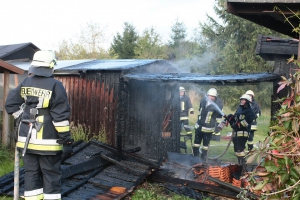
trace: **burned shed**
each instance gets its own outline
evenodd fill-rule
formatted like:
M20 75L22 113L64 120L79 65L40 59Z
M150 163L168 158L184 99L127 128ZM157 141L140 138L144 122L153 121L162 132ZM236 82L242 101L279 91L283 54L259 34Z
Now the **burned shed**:
M124 74L131 73L150 73L154 71L169 72L174 72L175 68L170 64L164 60L95 60L60 68L55 71L55 78L62 82L66 89L72 109L70 120L77 125L79 124L84 125L88 128L91 138L93 134L101 134L105 137L108 144L114 145L116 140L115 133L117 133L115 129L116 124L118 121L116 114L121 104L120 97L122 94L119 89L120 82L119 80Z
M130 149L138 146L142 147L140 153L150 158L157 159L162 157L166 157L167 151L176 152L180 153L180 134L181 130L180 123L180 101L178 89L181 83L208 84L218 84L221 86L231 84L254 84L259 82L278 81L281 76L270 73L248 74L224 75L210 75L182 73L174 73L170 74L128 74L121 77L119 89L122 95L118 96L120 104L118 110L117 128L116 133L122 135L123 149Z

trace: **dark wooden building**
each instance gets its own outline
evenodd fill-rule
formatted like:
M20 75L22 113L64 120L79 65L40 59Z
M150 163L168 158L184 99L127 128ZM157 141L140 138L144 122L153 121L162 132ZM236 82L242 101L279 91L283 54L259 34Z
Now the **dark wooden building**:
M214 75L179 73L172 73L170 74L127 74L122 76L120 81L119 96L119 101L117 113L117 125L116 134L122 135L122 148L130 149L138 146L142 148L140 153L150 158L158 159L162 157L166 157L168 151L175 152L180 152L180 134L181 130L180 121L180 110L179 86L183 83L190 83L200 85L210 85L212 84L222 86L248 84L246 85L256 84L260 82L274 81L278 81L281 76L270 73L248 74L224 75Z

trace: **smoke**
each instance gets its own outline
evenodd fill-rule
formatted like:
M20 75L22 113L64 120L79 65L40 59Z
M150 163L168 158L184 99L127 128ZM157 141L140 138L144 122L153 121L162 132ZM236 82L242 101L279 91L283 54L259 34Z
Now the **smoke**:
M210 71L209 64L213 59L215 57L214 53L208 52L206 52L201 55L203 56L194 56L190 58L187 58L178 60L168 61L180 71L178 72L185 73L193 73L208 74Z

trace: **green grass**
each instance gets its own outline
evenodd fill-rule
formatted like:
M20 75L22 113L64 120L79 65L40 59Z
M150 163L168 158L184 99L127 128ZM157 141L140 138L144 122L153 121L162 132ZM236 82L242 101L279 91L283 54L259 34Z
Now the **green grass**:
M183 195L179 195L168 190L156 183L151 183L146 181L135 190L130 198L132 200L190 200L192 199L188 197ZM212 200L210 199L212 198L203 196L202 200Z
M12 150L1 147L0 150L0 160L1 164L0 173L0 177L13 171L14 169L14 150ZM0 195L0 200L13 200L13 197L10 196ZM21 158L20 161L20 166L23 166L23 162Z

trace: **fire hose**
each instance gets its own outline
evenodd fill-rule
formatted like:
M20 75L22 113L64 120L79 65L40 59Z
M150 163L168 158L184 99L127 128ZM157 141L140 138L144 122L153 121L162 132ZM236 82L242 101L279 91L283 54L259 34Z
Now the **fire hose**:
M220 158L224 155L225 155L225 154L228 150L232 141L233 135L233 133L232 133L228 143L225 150L220 155L216 157L209 157L207 156L207 159L212 160L216 160ZM228 126L228 122L232 119L228 119L226 115L222 116L225 118L227 122L226 121L225 126ZM210 146L208 146L208 150L207 154L208 156L209 154L209 152Z

